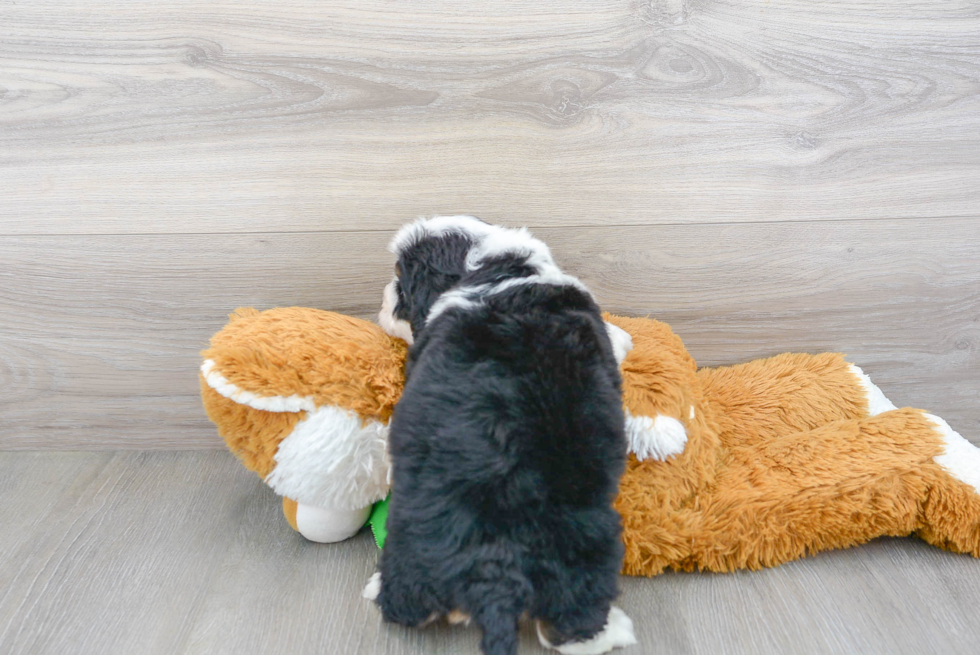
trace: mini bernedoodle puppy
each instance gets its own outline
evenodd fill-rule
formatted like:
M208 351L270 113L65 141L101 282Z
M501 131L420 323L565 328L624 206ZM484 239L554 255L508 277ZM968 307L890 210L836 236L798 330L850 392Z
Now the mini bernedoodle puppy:
M631 619L613 605L623 553L620 517L612 506L627 455L618 364L631 345L628 334L605 325L593 297L579 280L558 270L546 245L525 231L490 225L470 216L424 219L402 227L389 247L397 257L396 278L386 287L380 321L384 330L411 343L404 391L391 421L392 494L380 569L364 592L379 604L385 620L414 627L442 617L474 621L482 630L481 648L486 655L513 655L517 650L519 618L535 619L541 644L570 655L600 653L635 642Z

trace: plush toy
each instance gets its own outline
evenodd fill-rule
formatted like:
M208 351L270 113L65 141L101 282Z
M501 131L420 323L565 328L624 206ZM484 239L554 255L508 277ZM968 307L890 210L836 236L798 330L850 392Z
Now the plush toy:
M606 317L632 337L633 347L621 365L630 455L615 506L623 517L625 550L624 574L652 576L666 569L724 571L772 566L826 549L850 547L880 536L914 534L939 547L980 557L980 451L938 418L918 409L896 409L859 369L837 354L786 354L741 365L700 370L670 327L654 320ZM387 495L389 464L385 454L386 425L401 391L406 345L365 321L319 310L292 308L265 311L239 310L202 355L201 386L205 407L230 449L284 498L284 511L291 526L313 541L336 541L352 535L363 525L373 505Z
M244 308L231 315L229 324L212 338L199 374L205 409L232 452L283 498L284 513L290 525L313 542L335 542L351 537L365 524L373 504L387 497L390 482L387 455L387 424L402 389L406 346L403 341L389 337L373 324L334 313L298 308L284 308L262 312Z

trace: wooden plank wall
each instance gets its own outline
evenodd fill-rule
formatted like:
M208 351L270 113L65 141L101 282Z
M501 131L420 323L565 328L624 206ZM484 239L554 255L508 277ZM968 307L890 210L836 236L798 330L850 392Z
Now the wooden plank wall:
M383 248L394 228L419 214L472 213L507 225L527 225L549 243L563 267L586 280L609 311L658 317L671 323L701 363L712 366L790 350L843 350L864 367L896 403L928 407L980 444L980 5L974 2L755 0L584 0L351 2L249 0L233 4L51 1L0 5L0 449L220 448L197 398L198 352L235 306L309 305L372 318L393 261Z

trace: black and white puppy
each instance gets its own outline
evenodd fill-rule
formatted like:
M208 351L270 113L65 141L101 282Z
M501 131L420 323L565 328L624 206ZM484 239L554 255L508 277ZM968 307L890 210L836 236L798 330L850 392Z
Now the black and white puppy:
M380 323L388 332L413 344L408 357L405 389L392 417L389 445L393 468L386 541L379 570L364 593L378 602L385 620L415 627L440 616L468 616L483 630L481 648L486 655L516 654L519 617L536 619L541 644L567 654L592 654L635 643L630 619L613 605L623 553L620 518L612 506L627 454L618 365L630 345L628 334L607 327L592 296L578 279L561 273L546 246L527 232L490 225L472 217L455 216L416 221L399 230L389 248L397 255L396 278L386 288Z

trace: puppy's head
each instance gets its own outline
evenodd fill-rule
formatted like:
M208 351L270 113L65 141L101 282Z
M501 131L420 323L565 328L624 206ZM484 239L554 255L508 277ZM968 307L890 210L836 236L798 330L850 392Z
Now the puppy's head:
M425 325L430 309L440 295L457 284L466 272L467 257L473 247L492 230L492 226L474 217L466 216L446 216L416 221L401 228L389 245L389 250L396 255L395 276L385 288L379 323L387 333L413 343L413 338Z

